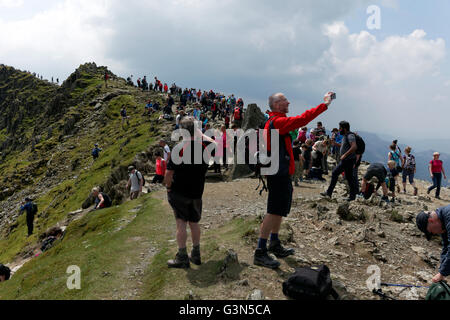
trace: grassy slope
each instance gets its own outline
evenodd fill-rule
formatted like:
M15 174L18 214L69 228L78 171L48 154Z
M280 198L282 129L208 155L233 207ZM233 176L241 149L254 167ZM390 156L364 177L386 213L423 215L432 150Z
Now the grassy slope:
M68 169L61 183L36 201L40 212L46 212L42 217L35 220L36 233L42 232L64 218L69 212L79 209L93 187L104 183L111 172L111 164L114 160L115 165L126 165L132 162L135 155L144 150L155 141L149 132L150 125L141 115L144 108L143 104L136 101L134 95L124 95L111 100L108 104L106 115L109 119L106 125L93 131L82 131L78 133L71 139L64 143L65 146L72 145L76 147L71 150L57 151L56 147L47 152L38 152L36 156L32 155L30 148L19 154L15 153L7 157L5 162L1 169L2 173L6 174L21 167L26 171L28 161L34 157L49 159L52 152L54 156L54 160L61 164L69 165L72 160L76 158L80 159L79 169L72 172ZM29 244L36 241L36 234L27 240L26 235L26 225L25 218L23 214L18 221L18 227L6 238L0 239L0 261L5 262L12 261L17 254L26 249ZM125 103L132 107L127 109L130 116L130 126L122 128L120 116L120 106ZM99 143L103 149L102 153L98 161L93 164L90 152L95 142ZM86 92L101 83L101 75L97 75L97 79L90 79L88 87L82 92ZM42 144L51 144L57 146L56 136L35 147L40 148ZM35 183L44 176L45 170L34 178ZM80 112L92 112L92 107L87 106ZM121 149L120 145L129 139L131 141ZM136 89L125 87L132 91Z

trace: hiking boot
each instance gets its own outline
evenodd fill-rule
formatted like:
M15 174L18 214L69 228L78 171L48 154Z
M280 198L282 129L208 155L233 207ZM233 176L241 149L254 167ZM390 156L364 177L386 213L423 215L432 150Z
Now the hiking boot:
M178 253L177 254L174 260L169 260L167 263L169 268L174 268L185 269L190 268L190 264L188 255L182 255Z
M265 250L259 248L255 250L254 259L254 264L260 266L261 266L272 269L276 269L280 266L280 262L279 262L268 255L268 253L267 249Z
M427 195L431 194L429 193L432 191L428 189L427 191Z
M299 187L300 186L298 182L296 180L295 185L297 187Z
M439 200L443 200L439 197L441 196L436 196L435 198Z
M295 250L291 248L289 249L284 248L281 244L281 241L277 240L279 241L271 241L268 250L269 252L274 254L277 258L284 258L295 254Z
M189 259L192 263L199 266L200 264L201 266L201 258L200 251L192 249L194 250L191 251L191 255Z
M417 196L418 194L418 188L416 188L418 187L414 188L414 196Z
M332 199L331 198L331 197L327 192L324 192L320 193L320 195L326 198Z

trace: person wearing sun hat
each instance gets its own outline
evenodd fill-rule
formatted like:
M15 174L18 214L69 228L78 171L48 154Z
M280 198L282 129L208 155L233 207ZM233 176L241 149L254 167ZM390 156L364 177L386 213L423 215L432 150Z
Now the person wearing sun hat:
M431 194L429 193L434 189L436 189L436 193L435 195L436 199L440 199L441 184L442 180L442 174L445 180L446 179L447 179L443 165L443 161L439 160L440 154L439 152L435 152L433 155L434 159L430 162L429 168L429 172L433 182L432 186L428 188L427 194Z
M430 241L433 235L441 235L442 239L443 247L441 255L439 273L433 277L432 282L436 283L443 280L450 275L450 254L449 245L450 241L448 231L450 228L450 205L448 206L439 208L432 212L420 212L416 218L416 222L418 229L424 233L428 241Z

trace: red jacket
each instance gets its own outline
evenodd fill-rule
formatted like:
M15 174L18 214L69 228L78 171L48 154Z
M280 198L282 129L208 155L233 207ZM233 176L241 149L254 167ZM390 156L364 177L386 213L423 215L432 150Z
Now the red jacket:
M305 126L316 118L328 109L327 104L320 104L320 105L312 109L305 112L301 115L293 117L287 117L285 113L270 112L269 114L270 118L275 117L275 118L267 122L265 129L269 130L270 122L273 122L274 128L278 130L280 136L285 136L285 143L287 151L290 157L289 174L292 175L295 173L295 163L293 154L292 143L289 133L297 129ZM268 150L270 150L270 141L267 141Z

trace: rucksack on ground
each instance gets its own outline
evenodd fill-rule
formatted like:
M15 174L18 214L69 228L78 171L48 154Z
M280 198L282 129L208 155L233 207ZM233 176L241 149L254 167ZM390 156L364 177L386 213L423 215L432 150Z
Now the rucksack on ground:
M297 300L326 300L331 295L335 300L339 300L339 296L332 286L332 281L330 277L330 269L325 265L314 267L309 267L297 268L294 274L289 277L283 284L283 293L289 298Z
M427 294L425 300L450 300L450 286L444 281L442 281L438 283L433 283L429 289Z

